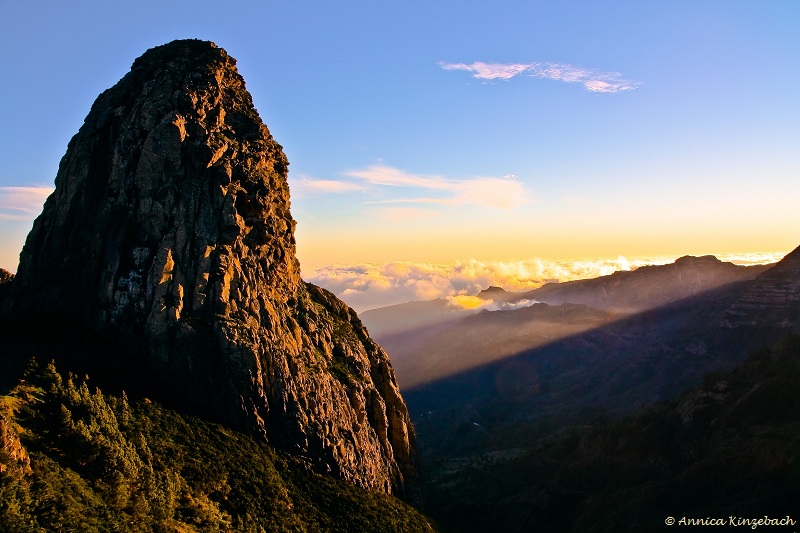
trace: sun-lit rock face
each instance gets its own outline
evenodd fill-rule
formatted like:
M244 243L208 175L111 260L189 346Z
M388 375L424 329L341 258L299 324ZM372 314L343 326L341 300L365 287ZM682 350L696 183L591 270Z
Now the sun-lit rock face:
M418 495L413 429L387 354L371 340L354 312L327 291L302 282L295 247L287 181L287 159L260 118L230 55L209 41L177 41L146 51L122 80L99 96L60 164L55 189L27 239L5 311L65 313L96 330L112 331L147 368L200 410L239 429L251 431L317 468L366 487L393 492L413 501Z
M30 462L30 458L11 422L6 413L0 412L0 474L6 471L9 466L16 465L21 467L23 472L27 474L31 474Z

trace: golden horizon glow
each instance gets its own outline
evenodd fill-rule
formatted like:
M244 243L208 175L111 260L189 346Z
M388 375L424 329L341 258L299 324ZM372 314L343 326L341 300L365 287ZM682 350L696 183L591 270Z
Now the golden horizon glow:
M359 312L374 308L411 301L420 301L446 298L456 305L463 304L467 306L477 303L475 296L482 290L490 286L498 286L512 292L522 292L536 288L548 282L593 278L622 270L630 270L647 265L671 263L686 253L665 256L635 257L618 256L614 258L555 261L538 257L505 261L491 261L472 259L443 262L399 261L332 264L314 269L302 267L302 275L305 280L329 289ZM720 260L745 265L765 264L779 261L786 252L759 252L755 253L697 254L692 255L716 255Z

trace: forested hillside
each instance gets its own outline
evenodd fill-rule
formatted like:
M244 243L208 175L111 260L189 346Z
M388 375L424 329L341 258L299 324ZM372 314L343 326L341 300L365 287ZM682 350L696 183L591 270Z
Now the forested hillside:
M28 370L25 380L0 399L0 530L7 532L95 531L144 532L242 531L249 532L309 531L433 531L427 520L410 506L387 494L362 490L354 485L310 472L300 461L280 455L267 445L241 433L192 417L182 416L147 399L135 400L103 394L86 378L59 374L53 364Z

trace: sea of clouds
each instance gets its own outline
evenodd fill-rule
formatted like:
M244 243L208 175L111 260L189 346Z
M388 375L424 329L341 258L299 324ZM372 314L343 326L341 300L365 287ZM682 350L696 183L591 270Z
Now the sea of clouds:
M622 270L630 270L646 265L666 264L675 261L676 256L630 258L620 257L613 259L566 261L555 261L538 258L510 261L482 261L473 259L446 263L429 263L398 261L379 264L334 265L302 270L305 280L330 290L358 312L405 302L431 300L439 298L447 299L450 303L464 308L479 306L478 302L463 297L474 296L490 286L498 286L512 292L531 290L549 282L560 282L598 277ZM739 264L763 264L777 262L786 252L767 252L746 254L717 254L718 259ZM495 308L500 309L503 304L494 302Z

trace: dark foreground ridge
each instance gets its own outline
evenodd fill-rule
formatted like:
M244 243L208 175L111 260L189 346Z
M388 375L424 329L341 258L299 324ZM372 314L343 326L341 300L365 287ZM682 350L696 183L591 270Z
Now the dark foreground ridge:
M136 60L125 78L99 96L61 162L54 188L25 243L16 277L1 293L4 327L18 336L6 343L18 355L58 353L86 363L86 370L107 377L105 383L128 385L134 374L151 394L266 441L321 471L367 488L391 492L415 503L419 498L414 431L387 354L371 340L354 312L327 291L301 281L295 250L285 156L258 115L232 57L211 42L184 39L153 48ZM24 364L4 361L5 368L21 368Z

